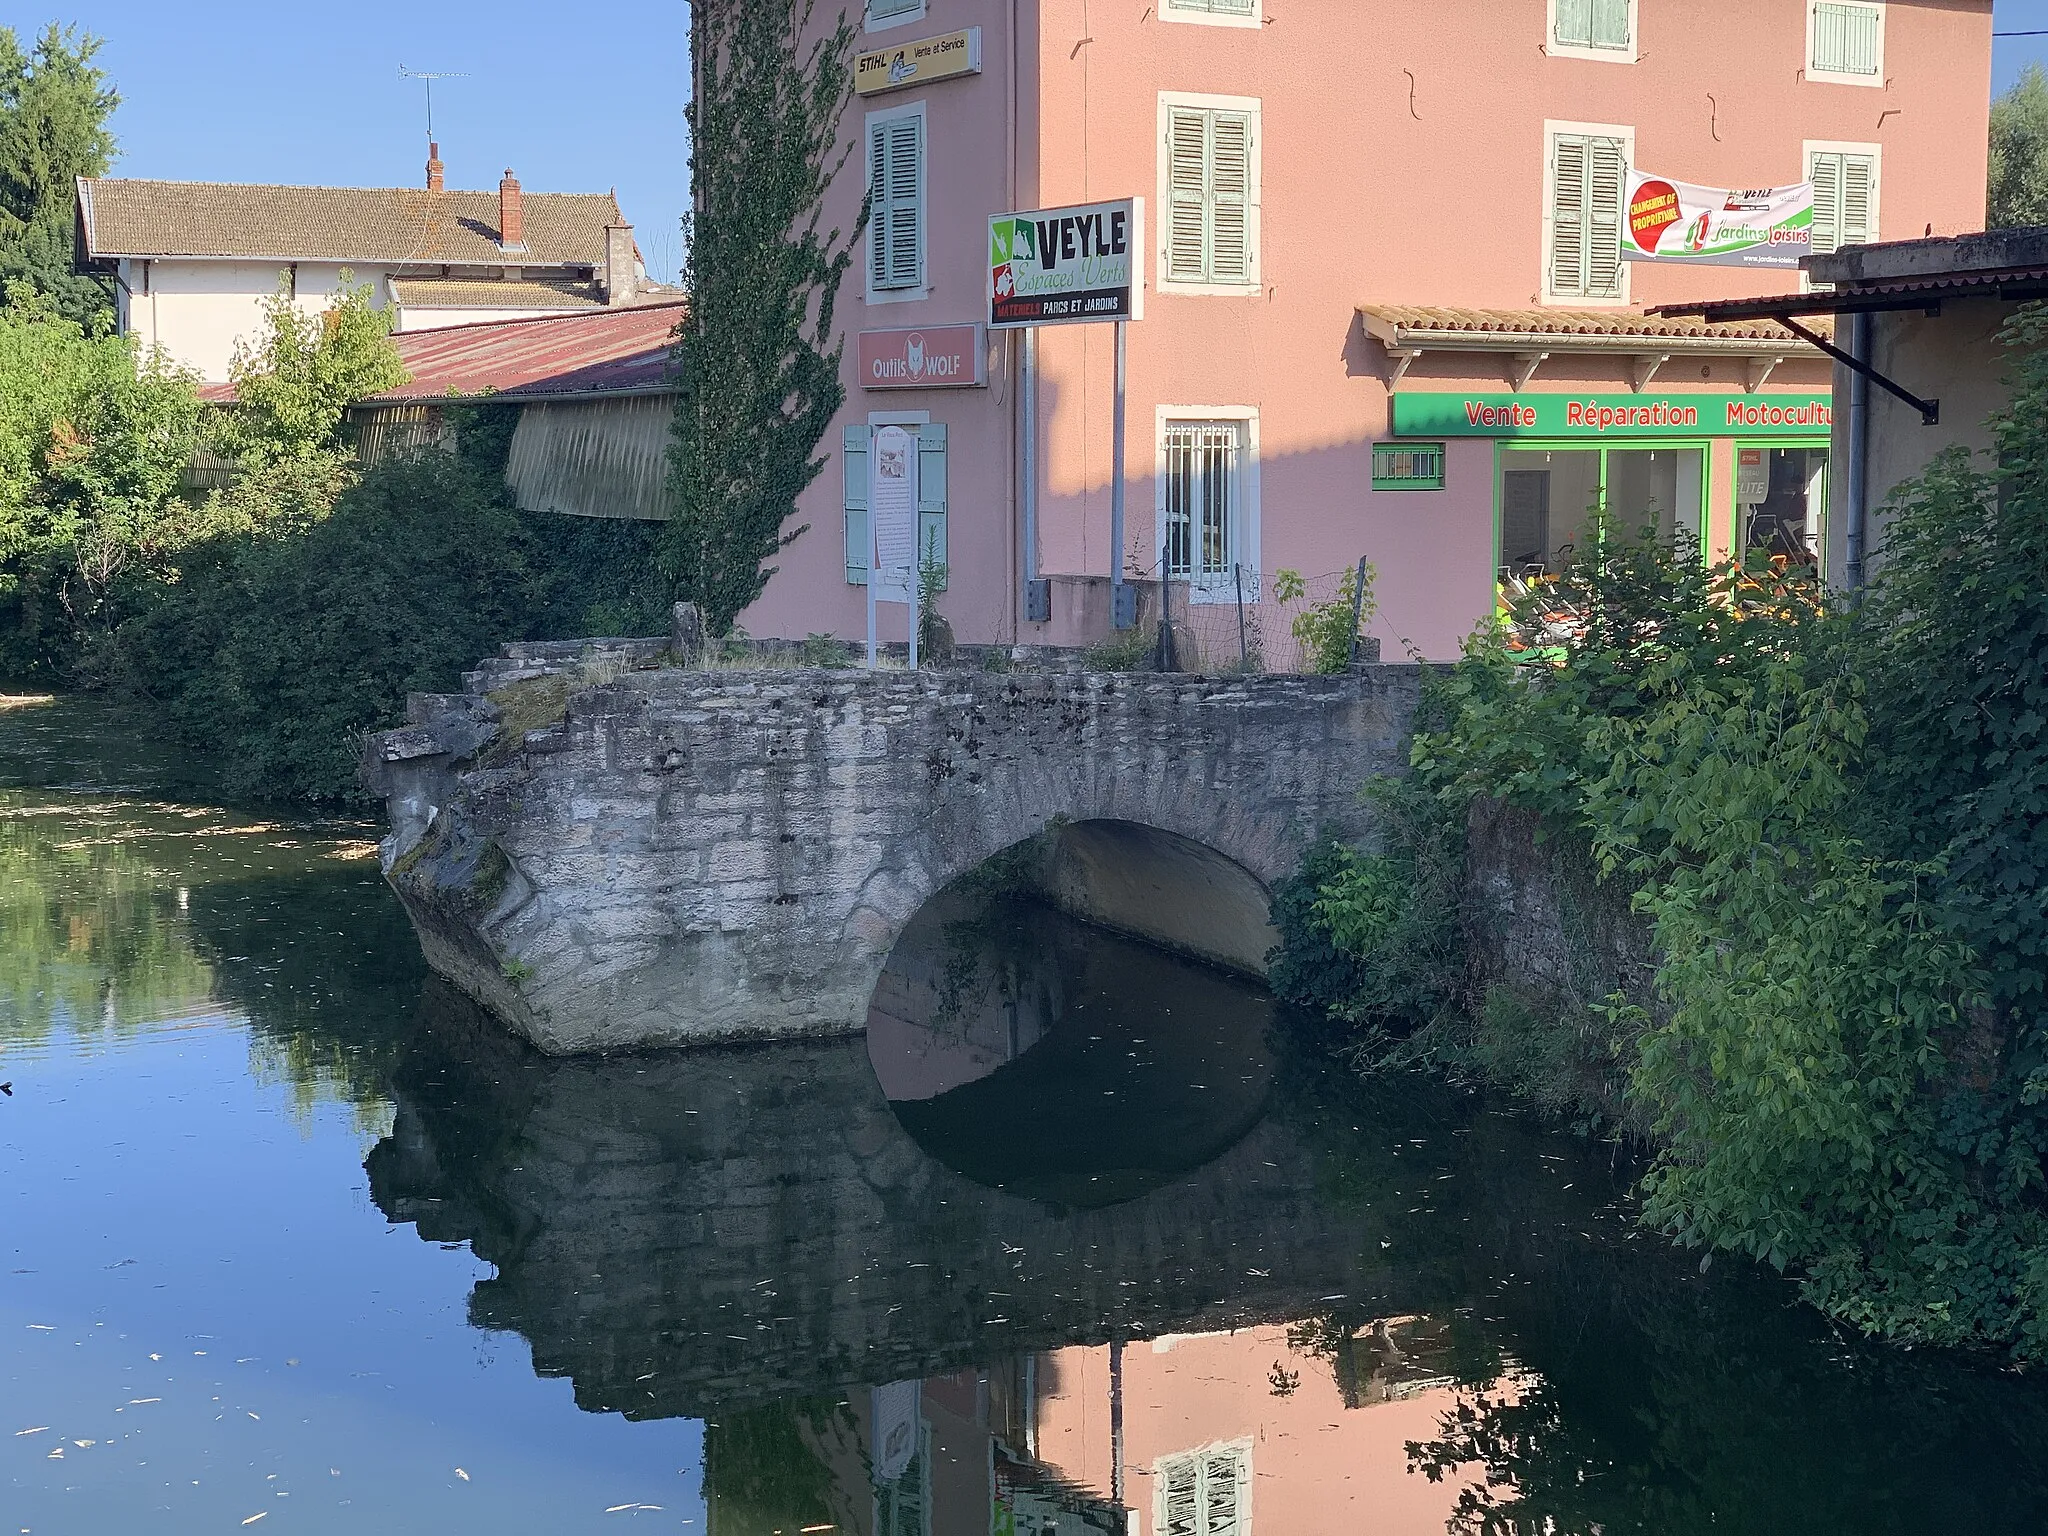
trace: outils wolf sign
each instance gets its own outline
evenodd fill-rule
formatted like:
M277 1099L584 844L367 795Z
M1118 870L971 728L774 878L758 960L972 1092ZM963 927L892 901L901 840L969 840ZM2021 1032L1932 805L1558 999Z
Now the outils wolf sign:
M1144 230L1142 198L997 216L990 220L989 323L997 328L1142 319Z

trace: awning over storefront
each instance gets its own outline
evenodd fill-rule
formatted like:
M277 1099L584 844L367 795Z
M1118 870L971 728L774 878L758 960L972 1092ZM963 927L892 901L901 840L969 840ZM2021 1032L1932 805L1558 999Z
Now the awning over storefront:
M1821 350L1768 320L1732 322L1680 318L1625 310L1487 309L1371 303L1357 306L1365 333L1382 344L1392 362L1391 385L1397 388L1414 362L1431 352L1498 354L1507 359L1506 378L1519 393L1547 359L1563 355L1596 355L1626 359L1632 387L1639 394L1647 389L1661 366L1676 357L1745 358L1749 391L1759 391L1779 364L1791 358L1818 358Z

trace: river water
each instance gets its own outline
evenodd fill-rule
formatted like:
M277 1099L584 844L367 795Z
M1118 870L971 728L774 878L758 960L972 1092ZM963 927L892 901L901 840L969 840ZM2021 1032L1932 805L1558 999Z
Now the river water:
M0 1445L0 1533L709 1531L717 1536L1009 1536L1021 1532L1218 1536L1469 1532L2030 1532L2048 1529L2048 1391L1993 1362L1871 1346L1825 1327L1781 1281L1724 1261L1705 1271L1634 1226L1611 1152L1417 1077L1364 1083L1327 1060L1259 989L972 886L936 901L905 936L876 994L868 1040L563 1062L535 1057L430 979L376 869L370 827L224 809L119 714L70 703L0 710L0 1082Z

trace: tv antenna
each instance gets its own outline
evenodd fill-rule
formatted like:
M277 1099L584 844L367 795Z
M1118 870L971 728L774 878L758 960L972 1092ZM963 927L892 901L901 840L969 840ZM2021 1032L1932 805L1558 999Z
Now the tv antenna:
M434 138L432 115L432 86L434 81L456 78L467 78L467 72L437 72L408 70L401 62L400 69L401 76L422 81L425 88L427 127L427 136L430 141Z

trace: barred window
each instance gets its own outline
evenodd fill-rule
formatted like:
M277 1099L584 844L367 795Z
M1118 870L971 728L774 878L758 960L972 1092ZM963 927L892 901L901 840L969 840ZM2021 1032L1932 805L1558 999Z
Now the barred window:
M1234 422L1168 422L1165 435L1165 540L1168 574L1177 579L1223 581L1231 576L1242 552L1244 423Z
M1381 443L1375 445L1373 453L1372 482L1374 490L1441 490L1444 485L1445 444L1439 443Z

